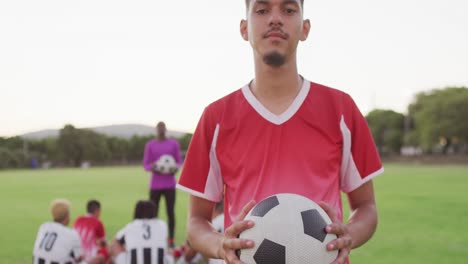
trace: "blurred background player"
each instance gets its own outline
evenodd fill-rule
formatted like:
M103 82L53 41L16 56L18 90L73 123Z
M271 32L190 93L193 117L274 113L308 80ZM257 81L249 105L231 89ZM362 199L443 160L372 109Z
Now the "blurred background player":
M168 252L168 228L166 223L162 220L156 218L155 204L151 201L138 201L135 207L134 216L134 220L128 224L118 232L111 246L111 251L115 264L171 264L175 262L172 256L172 250Z
M150 183L150 199L156 204L156 217L158 216L159 206L159 202L162 195L165 196L169 228L169 245L172 249L174 246L175 214L174 210L176 195L176 189L175 191L176 183L175 174L177 171L176 167L170 174L164 174L158 171L156 167L154 166L161 156L166 154L171 155L179 166L181 165L181 155L179 143L176 139L167 138L166 133L166 126L164 122L159 122L156 127L156 137L145 144L144 158L143 162L145 170L151 172L152 175Z
M79 234L81 243L83 260L87 263L105 263L109 256L106 246L105 231L103 224L99 218L101 213L101 205L99 201L95 200L89 200L86 207L87 214L79 217L75 220L73 227Z
M40 226L35 242L33 252L33 264L64 263L78 263L81 259L81 248L79 236L76 231L67 227L70 221L70 202L63 199L58 199L53 201L50 208L53 222L46 222Z

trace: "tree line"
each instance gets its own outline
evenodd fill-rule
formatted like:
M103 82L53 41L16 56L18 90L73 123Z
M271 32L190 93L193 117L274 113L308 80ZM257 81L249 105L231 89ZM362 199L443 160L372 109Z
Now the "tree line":
M464 155L468 154L468 87L446 87L416 94L413 101L409 106L406 114L399 113L391 110L377 109L370 112L366 117L376 145L381 155L399 155L403 149L409 149L418 154L439 154L443 155L452 154ZM78 129L71 125L67 125L60 130L59 137L35 140L18 137L0 138L0 168L14 168L34 166L34 161L38 164L51 164L55 166L80 166L83 162L88 161L94 164L110 165L115 164L132 164L141 162L146 142L154 136L134 136L129 139L109 136L85 129ZM183 151L187 150L192 134L187 134L178 139Z
M109 136L86 129L80 129L76 128L72 125L66 125L61 129L58 137L52 137L41 139L27 139L19 137L0 138L0 168L10 168L33 167L47 164L47 165L63 167L74 166L81 166L85 161L95 165L108 165L141 163L146 142L155 137L154 135L140 136L134 136L128 139L113 136ZM182 137L177 139L184 153L187 149L192 135L188 133Z
M450 154L459 155L468 154L468 88L464 87L445 87L447 88L417 93L413 101L408 107L407 114L399 113L391 110L377 109L370 112L366 117L368 123L374 138L377 148L382 155L400 154L402 150L412 148L423 154L436 154L445 155Z

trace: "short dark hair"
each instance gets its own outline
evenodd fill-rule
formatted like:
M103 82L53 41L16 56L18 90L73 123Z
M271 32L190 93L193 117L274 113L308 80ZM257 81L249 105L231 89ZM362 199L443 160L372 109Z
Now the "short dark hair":
M245 0L246 7L248 8L250 1L251 0ZM300 0L301 6L305 5L304 4L304 0Z
M92 214L93 213L98 209L102 208L101 207L100 202L96 200L89 200L87 204L87 212Z
M156 217L156 207L155 203L149 200L142 200L138 201L135 207L134 215L134 219L151 219Z

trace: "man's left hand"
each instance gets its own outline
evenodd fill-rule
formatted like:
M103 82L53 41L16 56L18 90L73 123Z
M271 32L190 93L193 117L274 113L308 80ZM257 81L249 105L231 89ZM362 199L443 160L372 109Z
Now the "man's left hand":
M330 264L345 264L350 253L352 246L352 238L348 230L347 226L340 221L336 212L330 205L324 202L319 202L319 204L322 208L328 215L331 219L332 223L326 226L325 231L328 233L337 235L337 239L333 240L327 244L327 250L330 251L335 250L339 250L337 258Z

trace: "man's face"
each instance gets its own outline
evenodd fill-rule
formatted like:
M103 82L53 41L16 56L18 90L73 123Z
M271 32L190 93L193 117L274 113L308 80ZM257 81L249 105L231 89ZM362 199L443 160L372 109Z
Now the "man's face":
M310 26L309 20L303 20L302 14L303 10L299 0L251 0L247 12L247 20L241 21L241 34L244 39L250 42L256 54L261 56L264 62L273 66L277 63L281 64L281 58L286 59L295 53L299 40L306 40Z
M162 136L164 136L166 132L166 127L164 123L158 123L156 127L156 131L157 135Z

